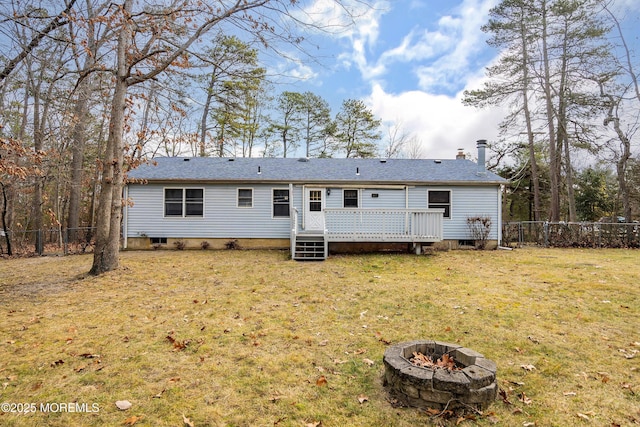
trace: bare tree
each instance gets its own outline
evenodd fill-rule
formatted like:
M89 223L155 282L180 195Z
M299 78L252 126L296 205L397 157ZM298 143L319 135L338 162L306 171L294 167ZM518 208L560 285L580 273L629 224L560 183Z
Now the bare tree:
M425 151L422 140L418 136L411 136L404 146L403 151L403 156L412 159L421 159L425 158Z
M407 133L403 125L402 121L399 119L394 122L386 126L387 134L386 146L384 149L384 157L389 158L396 158L402 156L405 145L411 140L412 136L411 134Z
M67 18L74 6L77 0L66 0L65 9L51 19L45 27L39 30L35 31L35 33L28 43L22 45L20 50L12 59L8 61L4 68L0 72L0 83L2 83L11 73L40 43L47 36L54 30L67 24ZM21 16L19 11L14 11L13 16L7 18L14 20L29 19L29 16Z
M184 2L176 2L171 4L147 2L140 6L132 0L125 0L111 8L108 21L112 27L117 28L117 37L114 72L114 88L110 115L109 134L102 164L101 194L97 218L96 243L91 274L98 274L117 268L120 238L120 226L122 211L122 191L125 177L123 168L124 158L123 134L126 122L125 111L127 104L128 88L157 77L175 67L190 67L190 54L204 36L215 28L229 25L266 43L279 41L298 42L302 40L291 32L296 27L289 24L300 20L290 20L283 24L287 17L293 17L293 8L300 7L297 0L235 0L231 2L217 1L190 7Z

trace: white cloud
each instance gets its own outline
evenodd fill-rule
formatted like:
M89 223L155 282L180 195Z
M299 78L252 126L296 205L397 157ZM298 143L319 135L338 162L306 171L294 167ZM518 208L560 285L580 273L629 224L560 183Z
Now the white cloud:
M369 64L367 57L370 49L375 45L378 39L380 28L379 23L382 16L388 9L388 3L385 1L377 1L368 9L361 9L356 13L353 14L354 24L350 32L341 33L340 36L349 40L351 49L339 55L338 58L344 65L346 69L350 68L351 64L355 64L365 80L373 79L385 73L385 69L384 64L380 63Z
M365 38L370 42L375 42L378 35L378 16L388 8L387 0L378 0L371 5L359 0L342 0L338 3L334 0L315 0L307 7L295 15L298 20L318 29L320 33L340 38Z
M435 95L418 90L395 94L386 93L380 85L375 84L367 101L375 115L385 122L401 121L405 131L418 137L422 143L424 155L429 158L438 158L447 159L454 158L458 148L463 148L465 152L476 153L476 143L478 139L496 140L498 133L498 125L503 117L503 112L498 109L480 110L463 106L461 102L461 95L454 97L443 95Z
M413 72L418 79L420 90L436 90L443 89L447 91L460 86L459 82L465 75L474 70L469 70L472 57L485 48L484 35L480 29L486 21L490 8L496 4L498 0L464 0L451 14L440 17L433 28L411 28L399 44L383 52L376 58L371 58L371 52L379 37L381 20L387 9L383 6L394 7L400 3L384 3L380 2L357 18L352 31L340 35L350 40L350 49L340 54L337 58L347 69L354 65L358 68L364 81L372 82L388 76L389 66L395 63L413 64ZM426 4L414 1L409 8L425 8Z
M455 17L451 16L443 17L439 22L439 32L441 38L450 42L451 49L445 53L432 63L417 67L415 72L419 80L419 87L423 90L432 90L439 87L449 89L459 87L459 82L464 80L467 75L475 72L471 64L471 58L484 48L484 35L480 28L487 21L488 11L496 4L495 0L480 1L476 0L465 0L458 9L459 15Z

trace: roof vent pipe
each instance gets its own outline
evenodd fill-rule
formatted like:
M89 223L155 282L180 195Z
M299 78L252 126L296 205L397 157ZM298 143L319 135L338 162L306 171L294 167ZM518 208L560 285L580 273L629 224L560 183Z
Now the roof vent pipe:
M477 141L478 159L477 163L478 167L478 174L486 174L486 151L487 141L483 139Z
M261 166L258 166L258 170L257 173L260 174L261 174Z

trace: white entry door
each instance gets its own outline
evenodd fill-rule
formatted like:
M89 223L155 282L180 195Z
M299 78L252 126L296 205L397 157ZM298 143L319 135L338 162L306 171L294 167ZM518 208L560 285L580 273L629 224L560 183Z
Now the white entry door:
M305 188L305 227L306 231L313 231L324 232L325 227L324 206L325 208L324 198L325 188Z

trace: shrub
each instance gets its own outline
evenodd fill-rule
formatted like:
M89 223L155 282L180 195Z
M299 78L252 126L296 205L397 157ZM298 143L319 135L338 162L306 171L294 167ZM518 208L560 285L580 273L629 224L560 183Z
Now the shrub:
M491 228L491 217L484 217L478 216L476 217L468 217L466 221L470 232L471 238L475 241L475 245L476 249L485 249L487 244L488 238L490 234Z
M186 242L182 240L178 240L174 242L174 246L175 246L177 250L184 250L186 246Z
M234 250L241 249L237 239L233 239L235 240L231 240L225 243L225 248L229 250Z
M201 249L205 250L209 248L210 247L210 243L207 241L202 241L200 245Z

